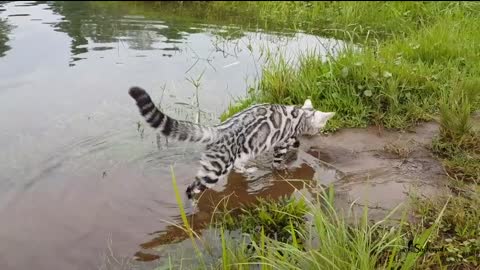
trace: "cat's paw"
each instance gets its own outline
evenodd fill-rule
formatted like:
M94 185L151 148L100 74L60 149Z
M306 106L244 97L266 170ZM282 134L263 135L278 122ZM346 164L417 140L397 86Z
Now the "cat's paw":
M247 173L253 173L257 171L258 169L255 167L245 168L247 167L235 167L234 170L238 173L242 174Z
M245 173L247 170L245 167L234 167L234 171L241 174Z
M198 205L198 199L193 199L189 200L190 202L190 208L194 211L197 209Z
M194 214L200 211L199 206L198 208L199 200L198 198L194 198L190 199L189 198L185 198L183 201L183 205L185 212L189 215Z
M273 169L278 170L286 170L287 168L286 164L282 163L273 163L272 166Z

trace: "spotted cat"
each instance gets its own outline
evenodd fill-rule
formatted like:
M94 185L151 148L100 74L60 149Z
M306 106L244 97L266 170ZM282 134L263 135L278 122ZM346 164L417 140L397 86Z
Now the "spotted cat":
M284 159L288 149L297 149L299 145L299 137L303 135L316 135L336 113L332 112L323 112L314 110L311 102L308 98L302 107L271 104L260 104L252 106L234 115L222 123L210 127L198 125L187 121L176 120L163 113L155 106L147 92L139 87L131 87L128 94L135 100L141 114L152 127L160 130L163 135L182 141L200 142L207 144L200 161L200 166L195 179L186 189L186 193L189 199L193 198L193 193L199 193L214 186L220 178L226 177L232 169L241 172L246 172L245 164L258 155L273 149L273 167L277 169L284 168Z

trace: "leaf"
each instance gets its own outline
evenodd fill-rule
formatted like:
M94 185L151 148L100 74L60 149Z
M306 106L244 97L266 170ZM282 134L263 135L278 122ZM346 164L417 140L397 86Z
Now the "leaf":
M333 73L330 71L327 72L321 76L325 77L323 78L333 78Z
M446 202L435 221L435 223L429 228L422 232L419 236L415 236L414 241L418 244L420 249L425 249L427 242L430 238L434 231L438 229L440 222L441 219L450 200L450 198L448 198L447 202ZM408 269L412 269L416 262L420 257L422 253L408 253L408 254L405 259L401 269L404 270ZM447 260L448 262L448 257Z
M372 91L370 90L365 90L363 93L364 95L368 97L372 96Z

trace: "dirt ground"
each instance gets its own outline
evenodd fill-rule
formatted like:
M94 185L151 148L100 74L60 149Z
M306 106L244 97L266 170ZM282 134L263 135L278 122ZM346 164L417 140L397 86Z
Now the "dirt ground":
M319 136L305 140L305 148L310 148L309 153L336 168L342 176L339 180L333 183L338 197L337 202L344 207L348 207L353 201L357 210L361 210L362 206L367 205L370 210L370 217L375 220L383 218L391 210L403 202L403 206L407 206L408 193L413 192L427 196L432 196L439 193L449 192L446 188L447 178L439 161L434 157L429 149L432 139L438 132L439 125L432 122L422 124L409 132L380 131L376 128L358 129L344 129L330 136ZM321 177L316 179L319 183L323 182ZM400 214L399 210L396 214Z

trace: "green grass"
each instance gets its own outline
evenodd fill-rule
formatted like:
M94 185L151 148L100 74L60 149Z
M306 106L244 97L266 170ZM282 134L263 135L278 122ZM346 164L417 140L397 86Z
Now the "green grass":
M306 53L300 56L298 69L287 59L275 59L263 68L261 79L243 103L234 105L221 117L224 119L250 104L261 102L300 104L308 97L312 97L315 107L322 110L335 110L338 116L330 123L329 131L344 127L363 127L373 124L382 125L388 128L399 128L404 129L421 121L430 120L439 113L440 100L460 83L475 85L475 81L480 74L480 31L480 21L474 17L480 14L480 5L476 3L410 2L369 3L353 2L325 3L310 3L310 7L305 9L309 16L297 15L310 23L312 18L327 18L351 37L365 34L360 29L367 29L371 32L383 32L388 33L387 37L379 40L372 35L366 35L360 51L348 48L338 57L329 57L327 61L323 61L317 56ZM289 18L306 4L284 2L277 5L272 3L244 4L248 7L255 6L259 13L270 18ZM288 13L281 16L268 16L262 13L263 8L271 14L283 9ZM480 109L478 100L471 100L474 109ZM286 9L287 5L293 5L292 9ZM356 25L358 29L350 29L352 25ZM241 3L231 4L238 7Z
M446 50L443 60L434 56L442 48L430 48L434 51L430 54L425 51L418 54L409 51L412 47L420 49L423 45L410 45L409 41L395 40L384 44L379 50L367 47L360 53L348 50L337 57L330 57L325 63L318 57L307 55L299 56L299 68L294 68L287 60L280 59L264 67L261 80L246 100L245 104L260 102L291 104L301 104L307 97L311 97L316 108L327 111L337 111L337 116L331 123L331 130L343 127L364 127L371 124L383 125L388 128L406 128L420 121L429 120L439 114L440 100L460 83L473 84L480 73L477 63L480 58L480 50L469 50L473 55L463 54L463 61L457 54L465 49L458 47L458 51ZM241 105L226 112L223 119L236 112ZM472 109L479 109L478 101L472 100ZM460 68L460 64L466 59L472 60ZM416 42L423 42L419 35ZM479 27L480 23L476 23L475 27Z
M480 203L480 190L478 185L472 185L458 184L451 187L453 195L439 223L439 228L438 233L429 243L430 252L426 251L418 266L419 269L430 269L441 266L447 269L478 269L480 266L479 260L480 254L480 208L474 207ZM438 213L445 203L447 196L442 196L431 199L417 198L414 199L415 212L418 221L412 224L407 229L408 232L413 233L420 231L434 223Z
M287 197L281 200L261 200L255 204L243 206L235 211L223 209L220 205L210 228L218 235L218 240L206 240L191 230L187 219L183 218L183 228L188 232L194 248L194 255L170 254L164 265L156 269L250 269L254 266L260 269L478 269L480 252L480 209L474 206L480 204L480 188L476 185L457 184L450 186L452 194L431 198L425 198L414 195L409 208L405 208L401 220L392 223L390 217L398 208L393 210L382 220L375 222L370 221L368 209L365 207L360 217L350 215L351 211L344 211L335 207L335 194L332 188L322 190L317 197L312 199ZM179 200L180 213L186 212ZM180 199L180 194L176 188L176 196Z
M440 16L461 12L473 19L478 13L478 4L471 2L364 2L334 2L282 1L278 2L268 1L261 2L247 1L204 1L182 2L162 1L155 4L159 6L175 7L178 13L189 13L196 18L212 18L237 24L247 21L262 28L297 29L313 33L332 34L345 37L345 31L355 32L358 39L367 36L378 38L384 38L403 33L411 32L430 25Z
M449 176L455 179L478 184L480 180L480 135L478 131L474 131L471 116L472 111L479 105L473 103L480 97L480 79L466 81L456 86L447 94L442 98L440 106L441 122L440 134L433 140L432 149L443 161L444 166Z
M406 222L406 215L398 225L389 225L389 215L382 220L374 223L369 221L368 208L364 208L362 216L352 221L349 216L334 207L334 192L331 188L321 193L316 199L308 201L304 198L288 198L278 201L263 200L257 205L244 207L240 215L230 211L223 214L219 213L217 222L212 225L219 235L219 254L212 256L209 247L192 257L175 257L175 254L170 257L167 264L157 269L249 269L253 266L263 269L408 269L425 264L424 253L406 250L409 239L420 249L428 249L427 244L437 238L439 230L445 228L444 215L452 215L448 200L430 207L425 206L416 212L431 210L415 227ZM475 225L474 221L464 221L465 226L458 229L463 232ZM233 230L238 230L242 233L235 237L227 236ZM197 236L190 234L192 242L203 241ZM471 233L464 236L471 240ZM426 256L433 256L428 251Z
M216 222L223 228L231 231L236 230L240 230L251 235L263 235L281 242L287 242L295 240L298 245L296 239L303 233L305 222L305 216L308 211L308 204L303 200L297 200L287 197L273 202L270 200L259 199L254 205L247 205L232 211L221 212L216 213L217 217ZM293 227L296 232L291 232Z
M233 25L253 31L262 30L288 32L301 31L344 39L351 46L337 57L331 57L325 62L315 55L307 52L300 56L300 67L294 67L290 59L274 58L264 67L259 82L250 87L249 93L245 99L235 103L221 116L223 120L254 103L264 102L292 104L302 104L307 97L312 97L314 105L319 109L337 111L336 117L327 125L327 131L332 131L345 127L365 127L369 125L379 125L389 128L406 129L420 121L432 120L439 115L442 97L449 95L458 84L474 85L478 93L478 85L474 82L480 75L480 31L480 4L475 2L297 2L290 1L282 2L199 1L188 2L158 1L153 3L139 2L118 3L112 2L96 2L84 4L99 12L108 10L113 14L141 14L148 18L162 18L169 22L174 22L177 28L182 24L182 31L194 31L181 22L199 22L218 25ZM234 29L224 34L229 38L237 38L243 34L242 30ZM470 101L472 111L480 108L478 97ZM162 34L175 37L177 31L169 30ZM353 45L360 46L362 50L353 50Z

